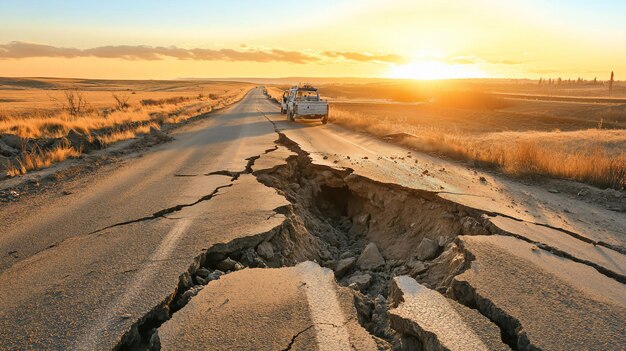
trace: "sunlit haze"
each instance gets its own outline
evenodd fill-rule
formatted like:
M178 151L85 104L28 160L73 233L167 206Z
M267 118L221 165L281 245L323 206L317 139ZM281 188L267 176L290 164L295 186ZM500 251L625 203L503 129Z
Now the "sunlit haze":
M528 77L598 78L607 79L610 71L626 72L626 2L622 1L500 1L488 0L466 1L430 1L388 0L384 1L322 0L301 2L285 1L148 1L26 1L3 2L0 11L0 76L32 76L169 79L185 77L374 77L422 79Z

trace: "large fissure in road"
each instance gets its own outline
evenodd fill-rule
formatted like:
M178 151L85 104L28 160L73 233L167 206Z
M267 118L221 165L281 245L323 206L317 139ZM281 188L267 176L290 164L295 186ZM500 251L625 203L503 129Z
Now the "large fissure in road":
M489 227L481 212L440 198L434 193L405 188L395 184L383 184L355 174L350 170L322 166L313 164L307 154L281 133L278 143L298 154L288 159L286 165L267 171L262 170L254 173L260 182L276 189L291 202L288 218L297 223L296 228L304 228L307 234L314 237L319 250L316 258L321 265L333 269L338 283L353 288L355 306L357 310L360 324L373 335L387 342L389 347L395 349L410 349L421 343L414 335L404 334L402 330L394 330L387 311L392 303L388 294L391 279L396 276L409 275L425 286L445 294L450 290L454 277L466 269L470 258L456 239L457 235L491 235Z
M390 281L397 276L410 276L422 285L479 312L499 327L502 341L514 349L530 350L535 348L527 337L520 322L477 293L467 282L460 282L454 279L468 268L473 258L458 237L464 235L513 235L494 226L487 218L492 214L477 210L440 198L437 193L406 188L395 184L384 184L355 174L350 170L312 164L310 156L280 132L276 147L265 151L265 155L283 146L297 155L287 158L284 164L268 169L255 170L254 162L263 155L250 157L243 172L212 172L229 176L236 182L240 174L253 173L259 182L274 189L291 203L274 211L285 217L283 223L270 231L212 247L201 253L179 279L178 289L139 321L124 336L116 349L160 349L158 327L186 305L205 285L225 274L248 267L264 268L292 266L300 262L312 260L334 271L337 283L351 287L360 324L378 340L382 348L397 349L430 348L432 341L427 345L414 330L401 323L393 323L388 310L398 304L389 293ZM560 256L573 259L561 252Z

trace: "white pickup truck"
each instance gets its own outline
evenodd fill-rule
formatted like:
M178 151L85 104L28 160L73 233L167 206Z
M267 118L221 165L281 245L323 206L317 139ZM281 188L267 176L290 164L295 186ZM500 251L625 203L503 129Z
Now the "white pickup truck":
M295 86L284 92L281 103L281 114L287 114L288 120L293 122L296 118L313 119L321 119L322 123L326 124L328 120L328 115L329 109L327 101L321 99L317 89L309 85L304 85L300 86Z

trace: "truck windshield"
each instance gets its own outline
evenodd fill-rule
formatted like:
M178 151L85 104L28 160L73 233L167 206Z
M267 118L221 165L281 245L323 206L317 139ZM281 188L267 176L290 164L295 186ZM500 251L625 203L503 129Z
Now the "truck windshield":
M296 95L297 100L310 101L315 101L319 100L319 94L315 91L298 91L297 96Z

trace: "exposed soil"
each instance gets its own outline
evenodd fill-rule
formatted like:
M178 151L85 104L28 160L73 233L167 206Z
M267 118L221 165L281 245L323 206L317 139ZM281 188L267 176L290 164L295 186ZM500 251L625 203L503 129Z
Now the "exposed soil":
M211 248L197 257L188 270L181 275L177 290L165 299L125 334L117 348L121 350L144 349L159 349L158 327L180 309L208 283L224 274L246 267L284 267L311 260L336 271L337 283L353 288L355 305L361 325L378 339L383 349L403 349L402 343L419 343L415 338L391 329L387 315L389 282L393 276L409 275L422 284L443 293L449 291L453 278L467 267L467 257L455 239L459 235L491 234L479 212L440 198L432 193L404 188L394 184L382 184L354 174L350 170L329 168L312 164L310 158L296 145L281 134L278 144L289 148L299 155L288 158L285 164L268 170L253 171L255 157L251 158L245 170L239 173L253 173L261 183L275 189L289 201L290 205L275 210L286 218L282 225L266 233ZM373 265L362 264L360 257L366 246L373 243L385 259ZM419 260L420 245L425 238L437 247ZM337 270L345 259L354 262L347 269ZM239 174L228 174L235 183ZM271 246L272 255L262 254Z

